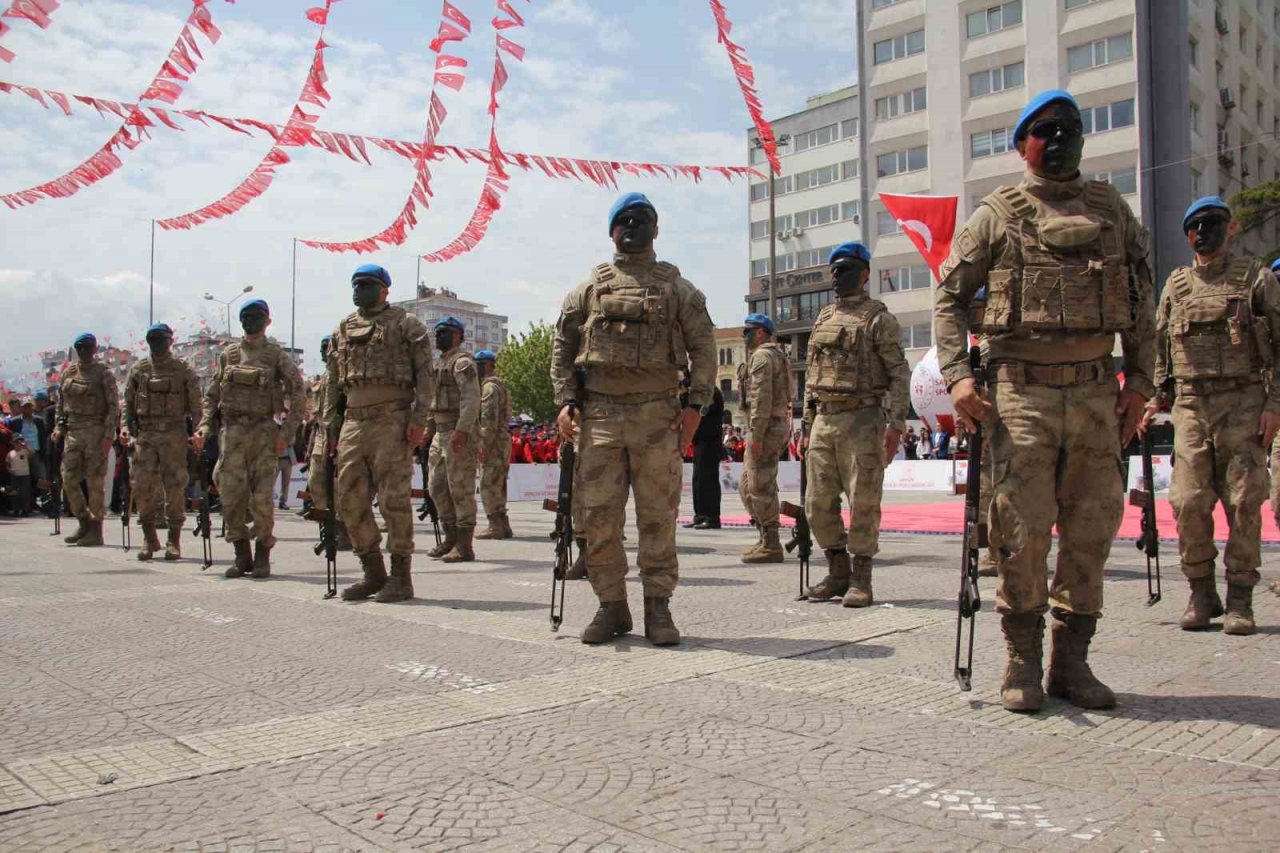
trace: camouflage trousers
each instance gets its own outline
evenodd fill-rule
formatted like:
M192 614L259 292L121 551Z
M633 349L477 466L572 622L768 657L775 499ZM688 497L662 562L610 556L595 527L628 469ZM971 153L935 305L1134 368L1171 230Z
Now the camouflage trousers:
M807 489L805 510L815 540L823 550L845 548L857 556L873 556L877 553L885 463L884 450L885 414L880 406L868 406L849 411L817 414L811 429L805 460L807 467ZM848 495L851 516L847 534L841 513L842 499Z
M308 470L308 492L313 508L321 512L327 511L329 504L329 497L327 489L326 476L327 461L322 451L321 453L310 455Z
M106 472L107 456L103 451L103 443L107 437L103 426L74 428L68 431L64 442L61 470L64 494L74 516L99 521L104 518L105 508L104 480ZM87 482L88 497L87 504L80 486L81 479Z
M456 452L449 446L457 430L440 428L436 435L429 452L429 492L437 507L441 523L445 525L455 525L460 528L474 528L476 524L476 502L475 498L477 457L475 436L469 435L461 450Z
M364 420L346 419L343 423L337 446L335 489L338 514L346 524L355 554L376 553L380 550L381 536L373 514L373 498L376 490L381 512L387 526L387 551L394 555L411 555L414 549L413 511L411 493L413 454L406 437L410 414L408 410L400 410Z
M575 491L581 494L582 528L578 531L587 541L586 561L589 579L600 602L625 601L628 566L622 541L628 495L633 494L639 538L637 563L645 597L670 597L678 584L678 566L675 543L676 520L680 501L683 469L678 434L669 427L681 409L675 397L636 404L588 400L583 410Z
M789 435L789 419L781 417L770 418L768 426L760 436L753 432L751 436L752 442L759 440L761 447L761 452L758 459L751 451L751 442L747 446L739 486L739 494L749 515L764 528L779 526L779 507L777 481L779 457Z
M212 474L221 500L226 542L246 541L250 538L248 522L251 515L253 523L253 539L273 546L274 510L272 494L277 469L275 443L278 430L273 419L254 422L224 423L219 436L219 459Z
M505 513L507 509L507 481L510 462L511 442L509 435L504 432L498 441L492 442L485 450L485 459L480 463L480 493L485 513L489 516Z
M186 489L188 484L187 437L184 430L174 429L163 431L143 431L137 436L131 467L131 499L135 505L140 522L156 524L166 515L169 526L180 528L185 521Z
M1123 514L1123 489L1117 419L1114 411L1119 386L1113 377L1104 382L1058 387L1001 382L994 384L994 425L987 435L993 466L993 489L990 510L990 540L998 558L997 612L1003 613L1045 613L1051 605L1077 614L1097 615L1103 606L1103 569ZM1047 581L1047 563L1055 522L1059 533L1059 549L1053 577Z
M1178 395L1173 406L1174 450L1170 500L1177 523L1182 572L1190 579L1212 577L1217 550L1214 544L1213 508L1220 500L1226 515L1228 534L1223 560L1227 583L1252 587L1258 583L1261 560L1261 511L1269 490L1267 455L1258 435L1258 425L1266 397L1262 385L1197 396Z

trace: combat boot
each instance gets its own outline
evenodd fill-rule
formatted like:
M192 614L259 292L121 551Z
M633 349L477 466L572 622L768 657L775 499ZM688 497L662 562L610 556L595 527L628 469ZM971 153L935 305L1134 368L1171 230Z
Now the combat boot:
M654 646L668 646L680 644L680 634L674 623L669 607L669 597L644 597L645 636Z
M1235 584L1228 584L1225 617L1222 630L1224 634L1239 636L1253 635L1256 631L1252 605L1253 587Z
M1094 676L1087 661L1089 645L1096 630L1097 616L1076 614L1059 609L1053 609L1052 647L1046 691L1049 695L1065 699L1078 707L1089 709L1106 709L1115 707L1116 701L1113 691Z
M141 525L143 536L143 542L138 552L137 557L138 561L150 561L155 553L162 549L158 535L156 525L152 523L143 522Z
M749 564L780 563L785 561L784 551L780 539L778 526L771 526L763 529L762 539L755 548L750 550L742 556L742 563Z
M755 523L754 518L751 525L756 529L757 539L747 548L742 552L741 559L744 564L749 562L748 558L753 556L759 552L763 545L763 534L759 524Z
M375 601L381 603L392 603L411 600L414 596L411 574L411 554L392 554L390 577L374 597Z
M270 576L270 557L271 545L262 540L257 540L254 545L254 550L252 566L252 578L266 578Z
M102 519L90 520L87 532L75 543L77 547L99 547L104 544L103 533L103 525L104 523Z
M362 600L373 596L381 590L388 580L382 553L377 550L360 555L360 559L363 576L362 580L355 583L343 590L341 594L342 599L348 601Z
M253 558L248 540L233 541L234 557L233 564L224 571L224 578L241 578L253 570Z
M872 583L872 560L871 556L855 555L852 560L850 586L841 603L845 607L861 608L870 606L873 602Z
M1179 623L1182 630L1199 630L1209 628L1211 619L1222 616L1224 612L1223 604L1217 591L1214 576L1211 574L1205 577L1189 579L1190 597Z
M851 574L849 553L844 549L840 549L830 549L826 551L829 564L829 573L820 583L807 589L806 594L810 601L825 601L835 597L843 597L849 589Z
M998 577L996 553L994 548L988 547L980 560L977 573L979 577Z
M167 561L175 561L181 558L180 540L182 533L182 526L178 524L171 524L167 534L164 559Z
M442 523L443 535L442 541L436 546L428 551L428 556L434 558L440 558L449 553L455 546L457 539L458 529L455 524Z
M499 514L502 528L502 535L498 538L503 539L510 539L514 537L513 531L510 525L508 514L505 512Z
M1004 614L1001 618L1001 627L1005 639L1008 658L1001 688L1002 705L1006 710L1018 712L1035 712L1040 710L1044 700L1042 663L1044 622L1043 616L1035 613Z
M576 556L574 562L565 576L565 580L579 580L588 578L586 560L586 540L581 538L575 538Z
M345 523L341 521L335 521L335 550L343 552L351 552L353 548Z
M601 602L595 616L581 634L581 642L585 644L601 644L628 633L634 628L627 600L608 602Z
M482 540L501 539L501 525L498 521L496 515L488 515L488 527L475 533L473 538Z
M65 543L71 545L77 544L88 532L91 521L88 515L76 517L78 525L77 530L64 538Z
M442 557L442 562L449 563L469 562L475 559L472 540L475 531L473 527L462 528L457 529L457 536L454 548Z

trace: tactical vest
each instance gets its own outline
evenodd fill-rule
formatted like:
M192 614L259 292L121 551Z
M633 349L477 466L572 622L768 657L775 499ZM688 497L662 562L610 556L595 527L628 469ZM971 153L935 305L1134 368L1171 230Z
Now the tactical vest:
M1020 187L1002 187L983 199L1002 219L1007 237L1004 251L989 273L987 298L980 331L986 333L1008 332L1017 329L1112 333L1132 327L1135 308L1129 282L1129 271L1116 206L1123 203L1108 183L1087 182L1084 195L1088 214L1072 215L1046 214L1044 218L1028 193Z
M355 312L342 321L332 342L332 357L336 360L338 380L343 387L362 384L389 385L410 389L414 386L412 364L409 352L410 342L405 338L403 320L406 315L404 309L390 306L374 317L366 318Z
M483 380L482 391L491 385L494 389L493 393L499 398L495 407L496 415L496 426L505 431L507 423L511 416L510 392L502 379L494 374Z
M1168 321L1171 373L1176 380L1251 377L1270 366L1271 340L1266 319L1254 315L1252 308L1252 287L1262 265L1254 258L1239 258L1228 263L1224 280L1213 283L1197 281L1191 269L1183 266L1175 270L1170 279L1173 294Z
M807 387L815 391L853 395L878 393L889 389L889 377L881 360L875 352L870 326L876 317L888 310L883 303L867 298L851 310L837 304L825 305L820 312L809 342L811 364L807 377Z
M151 421L179 421L187 416L186 405L187 395L185 363L172 355L157 365L150 356L142 358L135 367L136 387L134 402L135 414L144 427Z
M246 364L246 354L239 342L228 345L223 353L225 364L220 384L220 410L225 417L234 418L250 417L268 419L284 407L274 372L281 353L280 346L267 340L263 345L262 351L256 359L260 364ZM277 409L277 399L281 403Z
M770 379L772 383L771 396L773 411L766 413L770 416L784 416L790 413L793 394L790 366L787 355L777 343L772 340L762 344L750 353L745 361L740 364L738 372L740 397L744 411L750 412L751 383L750 363L758 352L766 353L771 363Z
M684 348L676 322L673 289L680 272L674 265L658 261L649 275L637 277L613 264L600 264L593 271L580 362L586 366L622 367L673 371L684 364Z
M474 363L471 356L462 349L458 349L451 356L442 359L436 370L435 395L432 408L433 415L441 415L449 419L456 419L460 413L461 395L454 371L457 362L464 359L470 361L474 372Z
M84 420L101 420L107 409L105 381L115 381L106 367L94 361L87 369L77 362L71 365L63 375L61 389L63 400L62 405L69 421Z

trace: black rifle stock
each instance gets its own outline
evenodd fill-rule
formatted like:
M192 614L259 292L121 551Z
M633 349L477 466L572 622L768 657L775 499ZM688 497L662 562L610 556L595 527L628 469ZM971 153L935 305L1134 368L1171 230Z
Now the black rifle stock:
M1135 546L1146 554L1148 594L1146 606L1150 607L1161 601L1161 582L1159 556L1159 542L1155 511L1155 488L1153 472L1152 449L1149 429L1141 436L1141 459L1143 480L1141 488L1129 490L1129 503L1142 509L1142 532Z
M130 519L132 496L130 479L131 475L130 464L127 446L122 443L120 452L122 457L121 466L121 489L122 493L121 514L121 531L122 549L127 553L131 547L131 538Z
M51 442L51 463L52 467L51 498L50 504L53 515L53 532L49 535L56 536L61 535L61 524L63 497L63 483L61 471L63 448L63 441Z
M422 492L423 502L418 513L418 521L430 519L433 529L435 541L438 547L442 542L442 537L439 522L439 516L437 508L429 492L429 452L431 441L427 441L419 451L419 459L422 475Z
M203 558L202 571L206 570L213 564L210 508L209 510L211 485L210 465L203 459L199 459L201 496L198 511L196 532L202 539Z
M785 545L785 550L789 553L795 551L799 559L799 591L796 601L808 600L806 591L810 581L810 564L813 542L810 528L804 508L807 491L807 459L801 458L800 506L786 501L780 502L779 509L781 514L794 520L791 538Z
M555 513L555 524L551 537L555 544L555 554L550 612L550 621L553 632L557 632L562 625L566 587L566 577L573 562L574 535L572 513L575 460L575 451L572 443L567 441L561 446L558 490L556 500L544 500L542 508Z
M982 609L978 583L978 569L980 550L987 545L987 527L980 523L981 495L981 470L984 433L980 423L975 423L969 438L969 449L964 509L964 525L960 588L959 592L954 663L954 676L962 692L971 690L976 615ZM971 346L969 352L970 366L978 389L982 389L984 384L980 352L976 346ZM967 652L962 666L962 651L966 622L968 623Z

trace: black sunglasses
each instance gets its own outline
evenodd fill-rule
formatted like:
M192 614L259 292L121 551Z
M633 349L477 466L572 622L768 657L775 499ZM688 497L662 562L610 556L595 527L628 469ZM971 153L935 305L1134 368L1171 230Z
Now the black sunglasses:
M1047 139L1062 133L1073 135L1081 133L1084 129L1081 123L1073 121L1065 121L1057 118L1038 121L1031 125L1028 131L1029 135L1041 139Z

